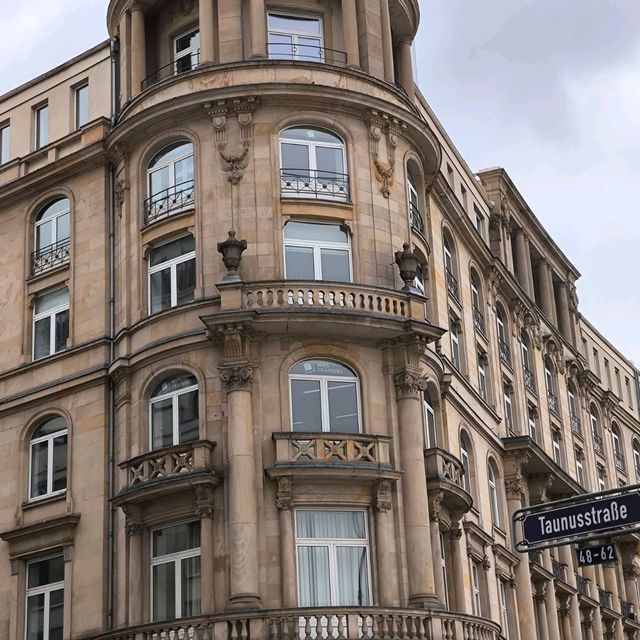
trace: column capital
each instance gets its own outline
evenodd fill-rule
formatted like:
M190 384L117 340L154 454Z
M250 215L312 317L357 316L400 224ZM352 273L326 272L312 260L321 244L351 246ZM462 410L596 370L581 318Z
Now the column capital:
M125 529L127 536L137 536L142 535L144 529L142 521L141 510L139 506L130 504L124 504L122 508L126 518L125 521Z
M380 481L377 485L375 500L374 505L374 510L380 512L386 512L390 511L392 507L391 484L390 480L385 479Z
M240 390L250 390L253 376L254 366L247 361L234 363L227 363L222 366L218 367L220 378L226 391L228 392Z
M412 397L418 398L421 392L425 391L427 387L427 382L420 372L411 368L406 368L394 374L394 382L398 399Z
M277 482L277 487L276 502L277 508L281 511L288 511L292 510L293 506L292 479L289 477L280 477Z
M196 502L195 515L201 518L208 518L210 519L214 517L214 507L213 496L211 490L201 485L197 485L194 487Z
M505 492L507 499L520 499L524 498L525 494L524 487L525 487L522 475L518 473L516 476L505 478Z

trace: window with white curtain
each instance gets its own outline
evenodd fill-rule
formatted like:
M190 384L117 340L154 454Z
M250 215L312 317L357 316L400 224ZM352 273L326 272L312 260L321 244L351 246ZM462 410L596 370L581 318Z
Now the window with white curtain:
M481 618L482 614L481 594L480 587L480 578L479 573L480 571L479 564L473 560L471 560L471 571L472 593L473 614Z
M442 533L440 533L439 536L440 565L441 570L443 579L444 591L445 603L444 601L445 609L449 610L448 583L447 569L446 562L446 556L444 538Z
M39 294L36 298L33 313L33 356L34 360L54 354L67 348L67 342L69 335L69 294L67 286L47 293Z
M63 632L64 586L64 559L62 554L48 558L27 563L26 580L25 640L62 640Z
M340 606L369 606L371 602L369 560L369 547L365 510L313 510L297 509L295 515L298 594L298 606L303 607Z
M496 476L492 463L489 463L487 468L489 493L491 509L492 521L493 525L497 526L501 525L499 500Z
M471 486L471 474L469 450L465 436L461 434L460 443L460 458L463 469L462 482L463 488L470 494L472 493Z
M502 633L505 640L509 640L510 636L509 627L509 611L508 586L506 581L502 579L499 579L499 585L500 607L501 611Z
M426 449L438 446L437 445L437 441L436 418L429 392L426 389L423 393L423 409L424 431L424 445Z
M192 521L154 530L151 537L151 566L152 620L157 621L200 615L200 521Z
M198 414L198 388L196 378L189 374L182 374L165 379L155 388L150 400L150 435L151 449L158 449L169 446L197 440L199 435Z

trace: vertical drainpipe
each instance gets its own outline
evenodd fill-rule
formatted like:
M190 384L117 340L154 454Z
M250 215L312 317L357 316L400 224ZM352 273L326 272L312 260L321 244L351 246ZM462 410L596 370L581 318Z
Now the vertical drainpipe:
M108 505L107 510L107 629L112 629L114 625L114 574L115 540L114 534L115 522L115 512L112 502L114 496L115 474L114 456L115 434L115 394L113 380L110 376L108 392L107 456ZM108 194L107 198L108 224L108 231L109 317L109 369L114 362L115 310L115 284L114 251L115 213L114 198L115 194L114 183L114 168L110 161L108 167ZM118 82L117 53L118 47L116 38L112 38L110 46L111 56L111 127L115 126L117 118L117 94Z

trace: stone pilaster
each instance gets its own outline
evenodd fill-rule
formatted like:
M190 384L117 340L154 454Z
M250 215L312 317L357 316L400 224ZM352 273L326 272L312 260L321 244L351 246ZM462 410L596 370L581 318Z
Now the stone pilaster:
M123 509L125 516L125 529L128 545L128 598L129 624L134 625L142 623L143 599L143 586L142 582L143 568L143 533L144 529L142 521L140 508L134 505L124 505Z
M282 477L278 479L277 494L277 505L279 512L280 538L280 557L282 592L282 607L296 607L296 584L294 526L293 520L294 516L293 507L292 478L288 477Z
M390 480L383 480L378 483L374 504L377 550L377 558L379 578L379 595L380 605L389 607L398 605L397 599L397 572L392 551L395 547L395 542L393 534L391 484Z
M251 58L266 58L266 22L265 5L264 0L250 0L250 17L251 53Z
M214 62L214 19L213 0L199 0L199 21L200 43L200 63L210 62Z
M131 90L133 98L140 93L142 89L142 82L145 78L147 74L146 63L146 46L145 17L143 9L140 4L134 3L131 9L131 41L130 45L131 55Z

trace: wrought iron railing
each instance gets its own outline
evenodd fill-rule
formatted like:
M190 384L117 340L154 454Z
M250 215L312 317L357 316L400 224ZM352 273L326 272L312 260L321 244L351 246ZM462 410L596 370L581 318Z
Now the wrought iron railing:
M349 178L347 174L320 170L289 168L281 168L281 193L283 197L296 197L345 201L349 201Z
M559 416L560 412L559 404L558 399L556 395L549 391L547 393L549 410L557 416Z
M449 294L457 300L459 300L459 291L458 282L455 276L447 269L445 269L445 272L447 287Z
M626 601L619 597L620 607L620 611L624 619L628 619L635 620L635 614L633 610L633 605L629 602Z
M555 579L566 581L565 569L565 565L556 559L552 557L551 559L552 567L552 572Z
M145 224L150 224L167 216L175 214L188 208L192 208L194 203L194 180L191 179L158 192L146 199L144 203L144 208Z
M595 451L603 455L604 455L604 447L603 440L600 434L599 434L594 431L592 434L593 442Z
M318 45L305 45L294 43L288 43L268 42L269 59L274 60L284 60L297 61L316 62L339 65L345 65L347 62L347 56L345 52L338 50L331 49Z
M423 220L422 215L417 207L413 203L409 203L409 207L411 226L412 228L423 235L425 234L425 225Z
M64 264L68 262L70 257L70 239L67 239L35 250L31 256L31 267L32 275L37 275L44 272Z
M483 335L487 335L486 334L485 320L483 315L477 307L473 307L473 316L474 326L477 331Z
M498 342L499 346L500 358L505 364L509 365L511 364L510 355L510 348L508 344L503 340L499 337Z
M598 586L598 594L599 606L604 607L611 608L611 593L608 591Z
M155 84L165 79L185 73L194 70L200 64L200 52L195 52L177 59L168 64L157 69L142 81L141 86L143 91Z
M636 481L636 482L640 483L640 469L639 467L635 467Z
M582 433L581 422L578 416L577 415L572 413L571 416L571 428L573 433L577 435L582 436Z
M530 562L535 564L542 565L542 555L541 551L537 550L533 550L528 552Z
M616 468L621 471L626 471L626 467L624 457L620 451L614 451L614 455L615 463Z
M524 373L524 379L525 387L530 391L535 394L537 393L535 382L535 378L533 372L528 368L525 365L523 369Z
M581 594L589 597L588 581L586 578L577 573L575 573L576 583L577 592Z

